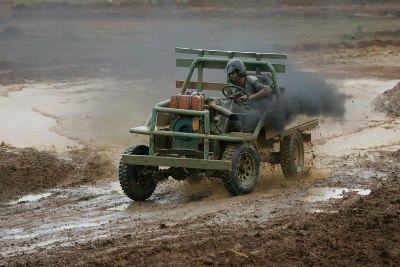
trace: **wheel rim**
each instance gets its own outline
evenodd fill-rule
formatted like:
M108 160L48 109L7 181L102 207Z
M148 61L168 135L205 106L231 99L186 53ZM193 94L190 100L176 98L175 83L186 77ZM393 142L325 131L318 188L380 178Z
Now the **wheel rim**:
M143 173L146 169L146 167L142 166L136 166L135 170L136 184L136 185L140 186L140 187L145 189L151 186L152 186L152 181L145 176L144 177Z
M240 155L237 166L237 172L240 183L244 186L251 184L254 178L255 172L255 163L253 157L248 153L244 153Z
M296 172L301 173L303 171L304 161L301 147L301 143L300 140L296 140L295 143L295 160Z

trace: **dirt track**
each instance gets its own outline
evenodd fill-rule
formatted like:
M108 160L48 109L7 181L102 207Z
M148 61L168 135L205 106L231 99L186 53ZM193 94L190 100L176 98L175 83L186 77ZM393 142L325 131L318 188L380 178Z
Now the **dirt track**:
M265 18L250 17L258 12L249 6L247 19L240 23L234 20L212 18L206 7L195 7L186 13L181 8L174 19L147 14L139 17L129 17L124 10L97 7L96 12L106 11L108 18L84 18L85 12L71 20L65 18L66 7L20 10L18 16L0 28L14 26L21 30L22 36L0 38L0 62L0 118L4 122L0 130L2 145L0 149L0 175L2 183L0 214L0 266L99 266L220 265L229 266L256 265L260 266L337 265L400 266L400 230L399 220L400 122L398 118L400 58L398 3L385 0L374 9L367 5L359 5L354 1L349 12L335 8L328 19L324 17L330 9L323 5L312 8L294 5L295 1L288 1L288 6L277 6L273 11L286 19L276 35L272 19L265 28L257 26ZM152 198L144 203L131 202L121 191L115 173L120 154L126 146L147 141L127 133L129 127L142 123L151 106L176 91L170 86L181 72L173 70L174 45L224 49L221 39L230 50L263 50L261 42L266 42L269 49L283 49L304 69L320 73L345 96L346 113L342 118L320 117L321 126L313 131L313 146L308 150L309 177L301 180L285 180L279 169L265 165L260 183L252 194L233 198L227 195L220 180L207 180L198 185L169 180L160 184ZM252 31L243 32L242 39L236 35L251 25ZM188 14L196 14L195 21L186 21ZM48 40L65 46L46 46ZM57 22L52 11L63 14ZM114 19L118 12L123 12L123 18ZM150 49L161 51L157 58ZM354 27L358 24L363 26L361 33ZM256 44L249 44L247 38L252 38ZM353 16L355 9L363 16ZM265 34L275 37L264 39Z

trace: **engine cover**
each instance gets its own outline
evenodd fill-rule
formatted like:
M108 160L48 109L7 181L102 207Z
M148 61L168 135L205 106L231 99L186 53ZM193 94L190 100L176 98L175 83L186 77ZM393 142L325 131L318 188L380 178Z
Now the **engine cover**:
M188 117L182 117L176 121L173 126L173 130L174 132L178 132L193 133L192 118ZM175 139L180 140L188 140L191 138L183 137L175 137Z
M196 133L193 129L193 119L190 117L182 117L175 121L172 128L173 132ZM193 138L185 137L174 137L172 141L172 148L181 149L197 149L198 145L198 143L197 139Z

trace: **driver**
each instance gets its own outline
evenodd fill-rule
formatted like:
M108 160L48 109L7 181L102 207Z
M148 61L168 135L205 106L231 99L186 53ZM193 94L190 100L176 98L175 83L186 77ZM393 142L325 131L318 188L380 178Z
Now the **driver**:
M271 87L273 84L272 78L268 75L258 75L260 76L248 75L246 72L246 67L242 60L236 58L228 61L225 70L228 76L228 79L230 83L243 89L247 92L247 95L242 95L239 99L241 103L234 101L231 106L228 102L222 105L232 112L239 114L239 121L234 122L230 121L228 124L228 130L233 131L237 131L252 132L255 128L262 113L266 108L268 101L272 100L273 94L273 90Z
M242 60L236 58L230 60L227 64L225 69L228 76L229 82L234 85L238 86L244 89L249 95L248 99L246 95L241 96L240 100L262 100L267 98L272 99L273 91L271 87L272 81L268 75L264 75L262 81L260 77L251 75L247 75L246 71L246 67Z

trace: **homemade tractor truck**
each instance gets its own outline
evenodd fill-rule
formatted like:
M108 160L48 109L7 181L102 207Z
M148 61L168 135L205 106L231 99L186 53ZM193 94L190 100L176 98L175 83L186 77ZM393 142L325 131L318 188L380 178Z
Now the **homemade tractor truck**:
M153 109L144 126L130 128L130 133L149 135L149 145L138 145L130 147L125 151L120 162L119 171L120 185L127 196L134 200L143 201L150 197L156 188L158 182L171 177L177 180L195 180L204 176L222 178L226 190L233 196L249 193L254 189L259 178L261 162L280 164L285 177L300 177L304 171L304 142L311 142L311 134L304 132L318 125L318 120L311 120L282 131L275 131L265 120L271 110L255 114L241 114L232 112L234 105L241 105L239 98L247 93L240 87L223 83L212 83L203 81L203 69L224 69L228 61L233 58L242 58L248 73L254 72L254 75L267 75L271 80L274 93L273 100L278 105L284 90L278 86L276 74L285 72L285 65L269 63L270 59L282 62L287 56L283 54L261 53L176 48L176 52L195 55L195 58L181 59L176 60L177 67L190 67L185 81L176 81L176 87L181 88L180 93L172 95L170 99L157 104ZM235 129L232 124L250 120L255 121L253 129ZM206 94L206 90L221 91L223 96L213 97ZM197 82L191 81L195 69L197 69Z

